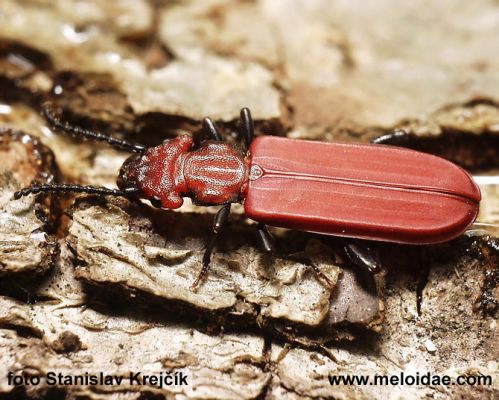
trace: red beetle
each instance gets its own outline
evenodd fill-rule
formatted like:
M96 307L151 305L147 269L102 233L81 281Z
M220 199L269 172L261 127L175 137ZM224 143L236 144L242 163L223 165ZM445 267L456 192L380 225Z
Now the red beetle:
M74 134L102 141L138 153L130 157L122 166L117 182L119 190L68 184L31 186L15 193L15 198L37 192L82 192L105 195L132 196L147 199L156 207L174 209L182 205L184 197L190 197L195 204L207 206L222 205L212 224L214 235L207 245L203 259L203 267L192 287L196 287L208 270L217 235L222 231L228 218L231 203L243 202L246 215L259 223L258 231L265 250L271 251L271 239L264 224L345 237L413 244L427 244L448 241L463 233L476 218L481 197L479 189L468 173L451 162L435 156L407 149L384 145L316 142L269 136L261 136L253 140L253 124L249 108L241 109L241 132L245 138L247 153L242 153L234 146L223 142L215 123L207 117L203 121L203 129L212 138L193 150L193 139L186 135L170 139L155 147L148 148L63 123L46 107L43 113L53 126Z

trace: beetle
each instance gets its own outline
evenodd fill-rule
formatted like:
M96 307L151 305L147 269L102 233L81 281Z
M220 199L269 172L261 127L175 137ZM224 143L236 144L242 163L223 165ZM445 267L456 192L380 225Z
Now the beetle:
M257 222L258 235L265 251L272 252L272 240L266 225L352 238L411 244L428 244L448 241L460 235L474 222L478 213L481 197L479 188L467 172L445 159L408 149L378 144L339 143L298 140L272 136L254 137L253 122L249 108L243 108L240 113L240 133L244 137L246 152L224 141L214 121L208 117L202 121L203 130L210 137L196 148L191 136L183 135L164 141L157 146L149 148L78 127L61 121L49 107L45 106L42 113L51 125L68 133L100 141L134 153L122 164L117 181L118 189L67 184L36 185L17 191L14 198L42 192L83 192L93 194L133 197L149 200L154 207L175 209L183 205L183 197L190 197L195 204L205 206L222 206L214 218L212 236L205 249L202 269L193 284L195 289L209 270L211 256L217 240L227 223L232 203L243 203L246 215ZM346 246L347 255L356 263L376 264L371 260L365 258L353 243ZM318 275L328 281L318 268L312 265Z

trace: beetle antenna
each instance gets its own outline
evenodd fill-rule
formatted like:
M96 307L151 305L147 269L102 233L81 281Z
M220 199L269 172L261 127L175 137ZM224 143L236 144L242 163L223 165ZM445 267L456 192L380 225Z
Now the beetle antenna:
M144 152L147 148L143 145L132 143L106 135L100 132L96 132L85 129L81 127L72 125L67 122L63 122L53 111L51 107L47 104L42 106L42 113L51 126L60 129L65 132L78 136L98 141L102 141L107 143L114 147L133 152L140 153Z
M95 194L103 196L119 196L128 197L132 196L138 192L138 190L133 188L121 190L119 189L112 189L104 187L86 186L75 184L45 184L43 185L36 185L25 188L15 192L14 195L14 199L15 199L32 194L37 194L42 192L47 193L68 193L72 192L77 193L82 193Z

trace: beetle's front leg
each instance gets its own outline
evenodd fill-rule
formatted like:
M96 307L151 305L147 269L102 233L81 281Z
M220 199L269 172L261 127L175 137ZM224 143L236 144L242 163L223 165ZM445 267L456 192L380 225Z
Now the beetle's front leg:
M219 141L223 141L223 139L218 128L215 123L211 118L207 117L203 119L202 124L203 129L204 133L208 135L212 140Z
M191 286L191 290L196 290L201 280L205 277L208 272L210 268L211 256L219 236L225 227L227 223L230 212L231 203L230 203L223 206L217 213L214 218L212 229L213 233L205 248L205 251L203 257L203 265L201 270L199 274Z
M277 258L290 261L298 262L303 264L311 268L317 276L325 282L329 288L334 287L334 283L327 277L313 261L309 258L295 255L285 254L280 254L275 252L274 247L274 241L272 235L268 231L266 225L262 223L258 223L257 228L258 233L262 248L267 254L273 254Z

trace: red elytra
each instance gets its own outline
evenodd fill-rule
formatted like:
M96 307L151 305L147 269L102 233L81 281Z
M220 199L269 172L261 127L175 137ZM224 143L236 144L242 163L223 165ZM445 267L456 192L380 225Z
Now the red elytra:
M252 143L247 157L242 156L233 146L222 142L208 141L194 151L192 139L187 136L180 136L131 158L123 165L118 182L119 189L135 188L139 190L139 197L157 200L163 208L179 208L183 203L182 197L191 197L197 205L220 205L232 202L243 202L247 217L266 224L331 235L415 244L437 243L450 240L460 235L477 217L480 191L467 172L446 160L420 152L386 145L331 143L296 140L267 136L258 137Z
M282 227L333 235L412 244L424 244L448 241L462 234L476 218L481 197L479 189L468 173L451 162L435 156L411 150L384 145L333 143L302 141L273 137L259 137L251 144L251 167L250 178L244 206L248 217L267 224Z

